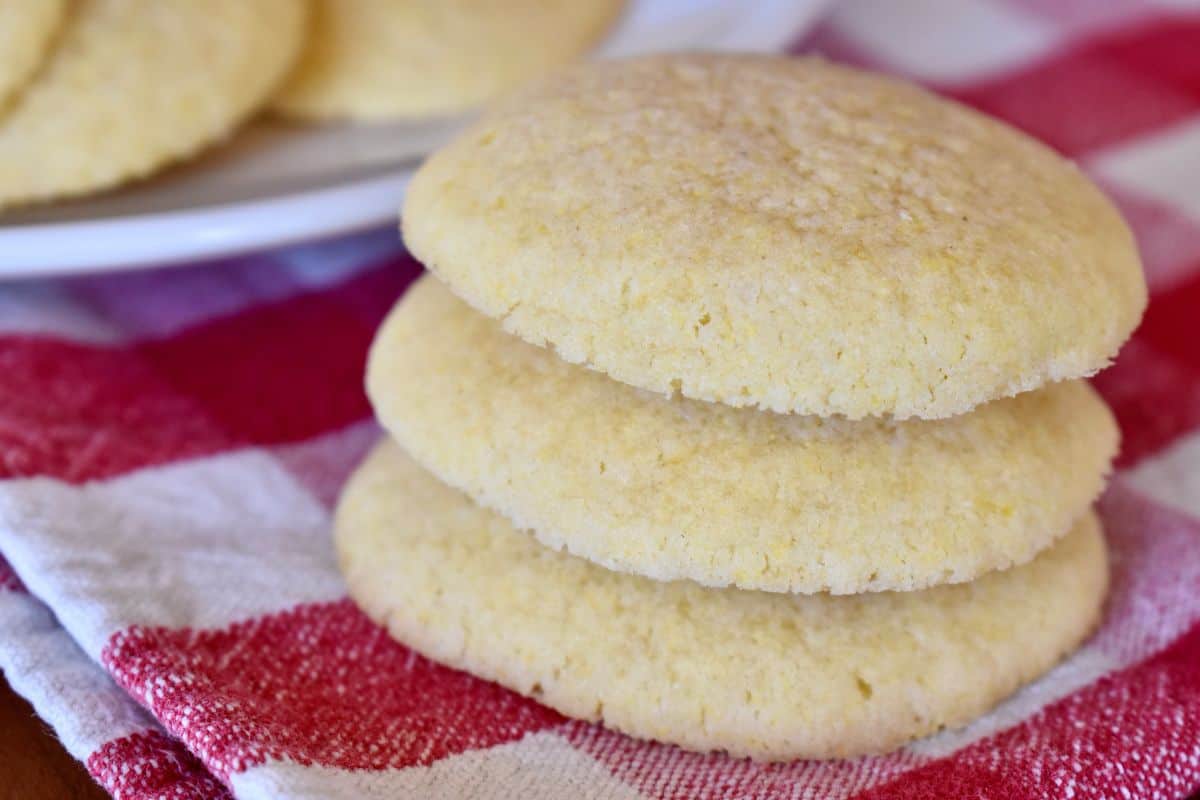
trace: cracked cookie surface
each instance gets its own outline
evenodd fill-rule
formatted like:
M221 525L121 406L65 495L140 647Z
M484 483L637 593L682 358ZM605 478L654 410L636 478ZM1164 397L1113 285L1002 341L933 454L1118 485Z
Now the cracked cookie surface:
M1106 366L1140 319L1147 293L1133 237L1115 208L1073 164L1013 128L907 83L810 59L710 54L665 56L583 65L518 93L429 159L412 180L403 211L403 236L413 252L460 296L519 336L638 387L733 405L809 414L941 418L1054 381L1086 376Z

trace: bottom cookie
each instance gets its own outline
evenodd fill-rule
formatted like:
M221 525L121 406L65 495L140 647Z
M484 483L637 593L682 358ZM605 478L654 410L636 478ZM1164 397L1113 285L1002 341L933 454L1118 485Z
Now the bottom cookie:
M783 594L708 588L687 581L664 583L611 571L545 546L423 471L390 441L379 446L352 477L338 507L335 532L342 571L357 603L397 639L436 660L497 682L576 718L596 721L638 737L766 760L845 757L891 750L917 737L966 722L1045 670L1078 645L1097 621L1108 578L1106 552L1097 517L1089 512L1066 537L1027 564L968 583L917 591L844 596Z

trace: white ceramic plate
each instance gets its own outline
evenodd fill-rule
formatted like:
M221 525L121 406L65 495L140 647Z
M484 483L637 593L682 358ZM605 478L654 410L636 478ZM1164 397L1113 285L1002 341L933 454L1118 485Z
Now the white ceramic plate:
M395 220L405 185L421 157L449 137L465 120L457 119L424 124L296 126L272 121L255 122L221 147L149 181L94 198L61 203L0 216L0 279L137 268L216 257L339 234ZM778 51L794 41L829 0L631 0L624 16L596 53L602 58L685 49Z

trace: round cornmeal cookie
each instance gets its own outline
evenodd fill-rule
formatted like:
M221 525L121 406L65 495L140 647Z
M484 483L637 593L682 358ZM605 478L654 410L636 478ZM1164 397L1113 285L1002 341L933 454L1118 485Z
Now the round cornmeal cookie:
M4 110L11 96L24 85L41 62L64 16L66 9L66 0L0 0L0 113Z
M1097 519L1090 511L1069 535L1028 564L969 583L914 592L846 596L777 594L703 587L690 582L663 583L610 571L542 545L423 471L390 442L377 450L351 480L338 508L335 526L340 563L353 599L396 638L432 658L529 695L572 717L600 722L636 736L759 759L846 757L895 749L908 740L973 719L1076 647L1097 621L1107 581L1106 552Z
M354 118L360 119L423 118L466 111L511 88L575 58L595 42L616 19L623 0L519 0L501 3L490 0L317 0L314 35L298 67L273 104L284 115L307 119Z
M968 414L945 420L826 419L743 409L640 391L575 365L503 332L497 323L472 310L430 277L413 286L384 323L369 357L368 391L381 422L410 455L446 482L536 534L542 542L614 569L664 580L687 578L703 584L789 592L907 590L972 579L985 572L1028 561L1068 530L1100 492L1119 439L1110 410L1084 381L1069 381L983 405Z
M307 5L298 0L78 0L53 51L33 81L0 120L0 207L92 192L145 176L222 138L267 99L297 55L305 33Z
M403 236L415 254L467 301L523 338L638 387L733 405L821 415L943 418L1057 380L1086 376L1104 367L1137 324L1147 298L1134 239L1116 209L1075 166L1032 139L994 120L904 82L811 59L711 54L663 56L579 66L517 94L428 160L412 181L403 210Z

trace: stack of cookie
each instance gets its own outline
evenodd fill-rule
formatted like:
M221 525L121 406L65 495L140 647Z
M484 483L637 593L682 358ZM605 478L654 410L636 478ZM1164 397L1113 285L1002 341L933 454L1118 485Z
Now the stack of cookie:
M1107 580L1105 543L1090 505L1101 490L1119 439L1110 411L1081 378L1103 367L1136 325L1147 297L1133 240L1116 210L1070 163L1008 127L904 83L815 61L689 54L581 67L522 92L434 156L413 180L404 211L405 240L433 273L413 286L382 327L368 363L368 392L389 437L351 479L336 515L339 554L353 597L397 638L429 656L532 696L569 715L689 748L771 759L839 757L881 751L980 714L1076 647L1097 621Z

